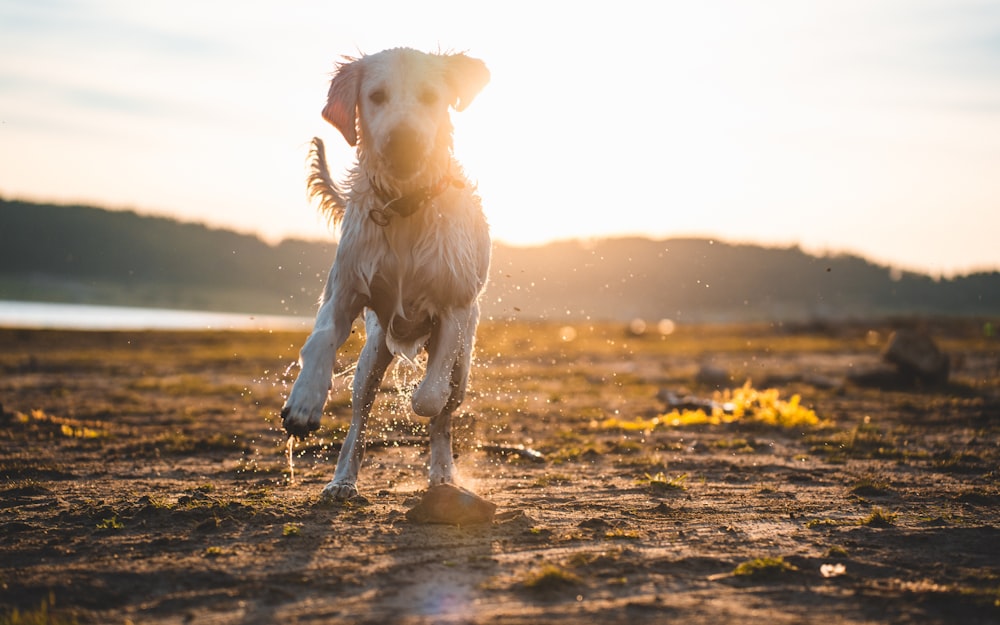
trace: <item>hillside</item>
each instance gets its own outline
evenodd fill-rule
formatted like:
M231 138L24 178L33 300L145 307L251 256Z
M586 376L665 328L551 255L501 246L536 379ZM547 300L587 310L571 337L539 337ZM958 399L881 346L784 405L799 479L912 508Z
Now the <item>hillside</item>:
M780 249L696 239L649 240L641 237L590 241L570 241L529 248L496 245L490 286L483 303L484 315L529 318L655 319L668 318L682 321L781 320L919 314L991 315L1000 313L1000 272L980 273L940 281L914 272L895 275L888 269L855 256L816 257L795 248ZM290 240L272 246L253 236L167 219L83 206L62 206L0 200L0 299L12 299L134 305L285 314L312 315L336 247L333 243Z

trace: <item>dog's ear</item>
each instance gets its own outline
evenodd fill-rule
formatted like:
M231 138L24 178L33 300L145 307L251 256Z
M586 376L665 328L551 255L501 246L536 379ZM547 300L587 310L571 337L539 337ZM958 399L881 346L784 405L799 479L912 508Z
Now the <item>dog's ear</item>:
M338 129L343 135L346 141L352 146L357 145L357 107L362 71L362 65L360 59L348 59L339 65L330 85L327 102L322 112L323 118Z
M490 73L483 61L458 53L445 56L446 67L445 78L454 93L455 98L452 104L456 111L463 111L490 80Z

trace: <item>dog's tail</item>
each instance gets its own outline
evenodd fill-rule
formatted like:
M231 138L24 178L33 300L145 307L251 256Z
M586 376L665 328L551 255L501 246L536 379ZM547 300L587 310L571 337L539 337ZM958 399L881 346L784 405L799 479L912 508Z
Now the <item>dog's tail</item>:
M342 219L346 209L346 200L344 192L330 177L326 159L324 143L319 137L313 137L308 157L307 194L310 199L316 201L320 211L326 218L331 228L336 228Z

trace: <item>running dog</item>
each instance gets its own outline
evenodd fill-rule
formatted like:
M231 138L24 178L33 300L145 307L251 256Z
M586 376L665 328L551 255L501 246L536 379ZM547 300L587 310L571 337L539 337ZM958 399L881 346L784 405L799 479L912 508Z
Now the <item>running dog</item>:
M412 361L423 348L427 353L426 376L412 394L412 411L429 419L430 484L453 483L455 476L451 439L451 416L464 399L479 316L478 299L487 282L492 241L479 198L454 157L450 110L463 111L490 79L484 62L462 54L430 54L399 48L343 61L336 69L322 114L357 151L357 161L343 186L331 180L321 139L313 138L307 187L334 228L340 227L340 240L312 331L301 350L299 374L282 409L283 426L289 435L304 436L318 428L331 383L337 351L349 337L353 321L363 312L367 339L357 364L352 393L352 423L342 445L332 481L323 490L324 497L346 499L358 495L357 481L365 450L366 423L383 375L396 356Z

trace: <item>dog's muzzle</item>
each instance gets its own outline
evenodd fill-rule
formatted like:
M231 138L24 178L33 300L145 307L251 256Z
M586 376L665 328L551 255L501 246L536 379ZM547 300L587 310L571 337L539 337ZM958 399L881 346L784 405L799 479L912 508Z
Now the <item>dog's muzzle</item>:
M408 178L418 171L424 156L423 144L417 132L408 126L402 125L391 131L382 152L383 157L388 164L394 175L400 178Z

